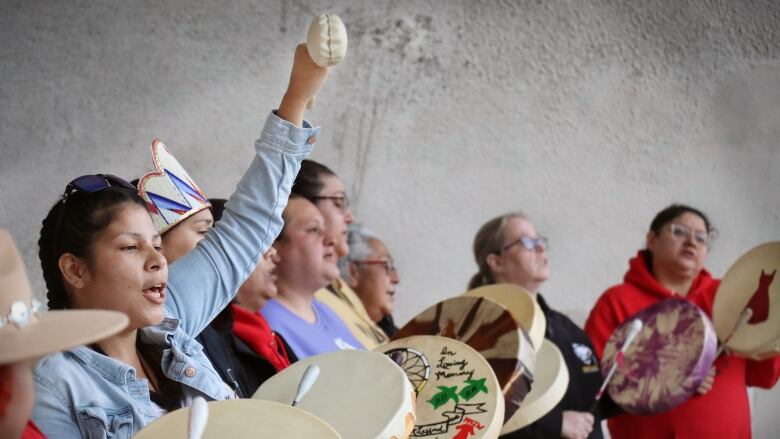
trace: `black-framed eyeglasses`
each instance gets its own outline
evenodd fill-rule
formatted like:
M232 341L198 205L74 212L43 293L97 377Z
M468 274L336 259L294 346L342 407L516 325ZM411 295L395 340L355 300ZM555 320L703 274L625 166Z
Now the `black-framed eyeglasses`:
M547 238L542 236L535 237L526 236L522 236L516 240L505 245L501 248L500 253L503 253L510 248L520 243L525 250L532 251L538 248L541 250L547 250L549 247L549 243Z
M335 206L339 209L343 211L349 208L350 203L348 197L345 195L341 195L339 196L316 196L312 197L313 201L327 200L332 201Z
M396 272L396 268L394 262L392 258L382 260L378 259L374 260L370 259L362 260L354 260L350 259L350 262L354 263L357 265L379 265L383 267L388 275L390 275Z
M94 193L113 187L121 187L135 191L138 189L126 180L111 174L95 174L80 176L68 183L60 198L62 205L59 210L55 227L54 236L58 236L61 232L62 224L65 214L69 197L73 192ZM54 251L58 252L60 248L55 248Z

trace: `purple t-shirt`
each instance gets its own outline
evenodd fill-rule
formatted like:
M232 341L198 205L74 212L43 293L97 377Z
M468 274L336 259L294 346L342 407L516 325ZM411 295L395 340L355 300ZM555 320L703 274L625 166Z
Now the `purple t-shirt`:
M302 319L275 300L268 301L261 311L273 330L280 334L292 349L298 359L302 359L319 354L344 349L366 349L363 345L355 338L337 314L324 304L314 298L312 305L317 320L312 324Z

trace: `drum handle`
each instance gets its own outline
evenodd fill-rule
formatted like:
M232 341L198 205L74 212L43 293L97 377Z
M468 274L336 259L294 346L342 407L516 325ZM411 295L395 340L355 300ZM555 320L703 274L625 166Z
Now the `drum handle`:
M739 328L746 323L752 318L753 310L750 308L745 308L740 315L740 318L731 332L723 341L718 349L714 358L718 358L726 348L726 345L736 333Z
M605 378L595 397L594 401L589 412L594 414L598 407L598 404L609 382L616 371L619 364L622 362L624 353L637 337L643 326L642 320L635 319L631 322L629 332L620 349L616 354L616 358Z
M208 418L208 413L209 411L208 406L204 398L200 396L196 396L193 400L189 415L188 432L188 439L200 439L204 433Z
M291 406L295 407L310 389L318 377L320 372L319 366L312 364L307 367L298 386L297 392Z

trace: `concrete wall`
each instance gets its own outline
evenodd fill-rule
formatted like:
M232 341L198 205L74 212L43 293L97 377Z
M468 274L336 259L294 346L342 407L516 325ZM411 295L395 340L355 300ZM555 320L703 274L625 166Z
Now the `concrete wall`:
M777 239L780 228L780 106L780 4L772 1L485 1L232 1L0 1L0 220L19 240L37 290L42 290L35 249L39 222L71 177L99 171L134 177L149 169L148 146L154 136L164 140L210 196L227 196L243 171L267 110L276 105L286 85L293 46L302 39L311 16L324 10L341 14L351 35L348 58L334 70L309 119L324 127L314 158L331 166L343 177L353 198L356 218L386 238L401 272L397 317L402 323L429 304L462 291L475 268L469 249L474 232L486 219L508 210L523 209L551 240L552 278L543 290L549 302L582 323L599 293L621 279L629 258L640 246L653 214L673 201L687 202L707 211L721 232L707 265L718 276L742 253L760 242ZM778 437L778 390L757 394L755 429L757 437Z

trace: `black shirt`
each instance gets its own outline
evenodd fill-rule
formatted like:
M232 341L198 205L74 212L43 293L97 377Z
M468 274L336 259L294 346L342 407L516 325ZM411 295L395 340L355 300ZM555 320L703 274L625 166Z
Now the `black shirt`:
M203 347L205 353L222 379L236 392L239 398L250 398L263 382L275 374L276 370L270 362L254 351L238 337L233 332L233 319L230 304L203 330L203 332L195 338ZM291 363L297 360L284 340L282 339L287 351Z
M537 294L537 301L546 317L546 330L545 337L555 344L561 352L569 372L569 383L565 394L556 407L547 414L532 424L517 431L502 436L502 438L560 438L563 412L570 410L584 412L589 412L602 381L598 360L594 352L593 346L587 334L566 316L550 308L541 295ZM604 436L601 429L602 411L605 404L609 405L614 404L605 396L595 412L593 430L588 439L600 439Z

